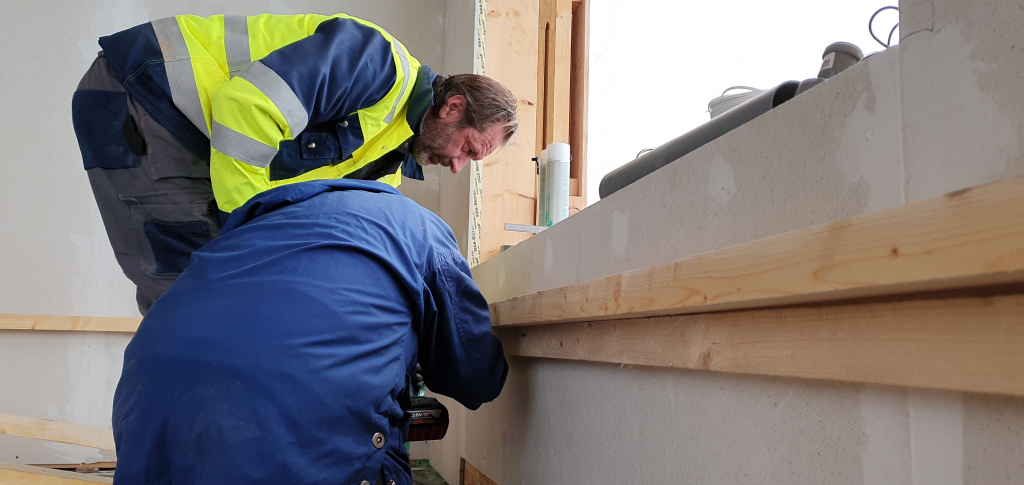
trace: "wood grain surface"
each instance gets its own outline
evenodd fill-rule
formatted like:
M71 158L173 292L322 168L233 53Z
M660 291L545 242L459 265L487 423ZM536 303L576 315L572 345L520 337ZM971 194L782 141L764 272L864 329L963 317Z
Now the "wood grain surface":
M104 477L97 477L79 473L55 470L27 465L15 464L0 462L0 484L37 485L85 485L98 483L113 484L112 479Z
M141 318L127 317L91 317L69 316L0 314L0 330L35 330L58 331L89 331L134 333L141 322Z
M587 184L587 164L589 68L590 6L591 0L574 1L572 7L572 24L570 94L569 139L571 153L570 170L571 184L570 195L577 199L572 201L571 206L577 209L570 214L586 208Z
M643 317L783 305L1007 283L1024 281L1024 177L999 181L935 198L845 219L670 262L492 303L491 308L493 324L498 326Z
M460 474L460 485L498 485L486 476L476 468L463 458L461 459Z
M112 429L24 416L6 413L0 413L0 434L4 434L82 446L106 450L115 451Z
M520 123L517 136L509 145L484 159L481 164L482 186L480 258L484 261L498 254L502 245L515 244L529 238L532 234L504 230L504 223L535 225L536 213L535 162L532 161L537 143L537 109L544 102L538 99L538 58L537 29L539 18L539 0L514 1L508 0L488 0L487 5L486 32L485 43L486 75L498 81L513 92L519 101L517 106Z
M948 297L826 305L815 305L635 319L502 328L498 331L507 355L576 360L611 363L882 384L1024 396L1024 293L986 296Z

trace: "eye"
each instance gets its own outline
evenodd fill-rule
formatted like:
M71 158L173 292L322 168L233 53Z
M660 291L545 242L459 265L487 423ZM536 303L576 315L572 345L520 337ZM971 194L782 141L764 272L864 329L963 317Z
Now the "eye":
M478 150L479 147L470 146L470 153L471 157L475 160L479 160L481 157L482 159L481 154L479 148Z

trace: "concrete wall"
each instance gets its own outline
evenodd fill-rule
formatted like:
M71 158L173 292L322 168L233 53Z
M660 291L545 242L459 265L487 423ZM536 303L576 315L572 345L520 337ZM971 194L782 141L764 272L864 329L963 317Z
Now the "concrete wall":
M473 0L338 0L205 1L93 0L70 2L46 0L39 2L6 2L0 26L4 49L0 50L0 113L0 135L5 143L0 156L6 179L0 201L0 313L105 316L137 316L133 288L117 266L108 243L82 165L70 117L70 102L74 88L99 51L96 38L149 20L177 14L346 13L372 20L400 38L415 56L439 72L468 72L472 70ZM121 356L130 336L113 334L81 334L2 331L0 335L0 412L109 427L113 391L120 374ZM402 190L426 207L465 225L468 209L468 183L433 168L425 170L427 181L405 183ZM0 461L23 463L81 462L114 459L113 453L0 435ZM40 11L47 14L40 24Z
M444 50L445 56L445 70L440 72L447 75L462 73L473 73L475 51L477 0L446 0L446 13ZM455 233L462 254L467 256L469 243L470 202L470 171L468 167L459 174L452 174L449 170L438 167L428 167L437 172L439 177L439 205L437 213L450 225Z
M474 275L489 300L504 299L734 245L817 224L927 198L990 181L1024 175L1024 83L1019 82L1024 68L1024 3L999 0L902 1L902 45L879 54L475 268ZM460 455L500 484L612 483L961 484L1024 483L1024 399L907 388L516 358L501 398L472 413L447 400L454 413L450 438L426 446L426 453L449 481L456 479Z

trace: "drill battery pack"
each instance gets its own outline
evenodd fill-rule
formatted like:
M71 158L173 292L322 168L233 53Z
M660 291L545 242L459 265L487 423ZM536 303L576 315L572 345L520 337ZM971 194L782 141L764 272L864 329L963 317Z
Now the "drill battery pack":
M447 409L436 399L428 397L411 397L411 406L406 413L409 419L409 428L407 441L418 441L441 440L446 434L449 423L449 414Z

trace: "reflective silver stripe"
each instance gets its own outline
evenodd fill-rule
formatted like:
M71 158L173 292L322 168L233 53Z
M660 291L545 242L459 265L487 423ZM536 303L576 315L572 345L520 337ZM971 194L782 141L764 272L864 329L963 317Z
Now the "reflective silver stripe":
M272 101L282 114L289 126L293 137L304 130L308 122L308 115L297 96L282 78L272 70L257 60L236 75L250 82Z
M211 147L224 154L258 168L264 168L268 166L276 155L279 150L240 133L213 120L213 136L211 140Z
M396 98L392 109L383 120L386 123L391 123L410 82L411 75L410 68L410 64L404 47L398 42L398 41L394 40L392 42L400 59L404 76L402 87L397 98Z
M233 15L224 17L224 23L225 35L224 40L226 55L230 76L234 76L251 62L249 38L247 22L247 16L242 16Z
M174 17L169 17L151 22L153 28L161 48L165 63L165 68L171 92L172 101L185 116L206 136L210 136L199 95L188 49L181 31Z

